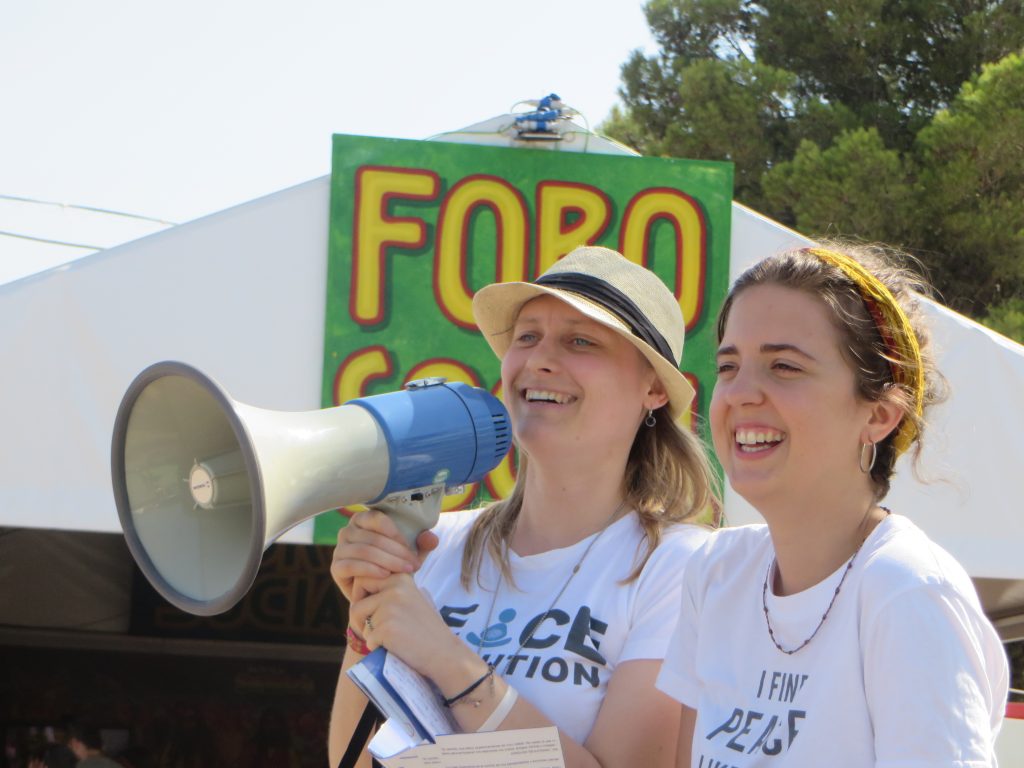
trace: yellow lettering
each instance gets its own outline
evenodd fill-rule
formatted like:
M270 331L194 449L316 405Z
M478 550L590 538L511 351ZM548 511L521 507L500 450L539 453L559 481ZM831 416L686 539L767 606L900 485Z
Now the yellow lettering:
M358 169L355 181L355 220L354 224L352 274L350 289L350 315L360 325L375 325L384 319L386 256L391 247L419 248L426 244L426 223L418 218L393 216L390 212L390 204L393 199L430 200L437 196L440 183L436 173L417 169L365 166Z
M375 379L389 377L393 372L393 365L389 351L379 344L354 351L339 365L335 375L333 397L335 405L345 403L352 399L364 396L370 382Z
M692 328L700 316L703 306L706 269L706 223L700 206L693 198L678 190L667 188L651 188L642 191L632 198L624 213L620 239L620 249L624 256L637 263L648 265L652 226L661 219L674 227L676 241L675 278L674 294L679 302L687 329Z
M527 275L527 215L525 202L517 189L502 178L479 175L467 177L454 185L444 199L438 221L434 288L437 304L448 319L457 326L471 330L476 328L471 312L472 292L469 283L469 246L471 217L478 207L487 207L495 218L497 237L495 263L495 282L524 281ZM489 263L493 256L489 251L485 256Z
M538 211L537 218L537 255L536 274L540 275L564 255L580 245L592 244L598 240L608 225L611 205L605 193L595 187L577 183L544 181L537 185L536 202Z

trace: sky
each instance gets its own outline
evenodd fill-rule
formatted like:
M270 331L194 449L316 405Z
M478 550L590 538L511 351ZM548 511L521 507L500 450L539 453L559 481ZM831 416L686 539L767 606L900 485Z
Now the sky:
M595 128L619 101L620 69L633 50L656 51L639 0L522 0L500 3L477 0L266 1L262 0L90 0L37 0L0 3L0 229L1 231L98 247L109 247L182 223L330 173L331 135L336 133L422 139L508 112L518 102L556 92ZM0 284L89 254L92 250L34 242L0 234ZM135 214L159 220L155 222L72 208L67 204Z

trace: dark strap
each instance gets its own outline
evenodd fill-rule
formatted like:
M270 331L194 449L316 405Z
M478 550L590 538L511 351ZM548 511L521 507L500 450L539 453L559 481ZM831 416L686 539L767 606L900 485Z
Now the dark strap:
M338 768L354 768L360 756L367 745L374 730L383 720L381 714L373 704L368 702L360 719L356 726L347 748L339 763ZM382 768L381 764L372 758L372 768Z
M635 335L657 351L663 357L675 366L675 359L668 343L643 312L627 295L607 282L586 274L564 272L541 276L535 282L540 285L562 289L577 294L594 302L606 309L625 323Z

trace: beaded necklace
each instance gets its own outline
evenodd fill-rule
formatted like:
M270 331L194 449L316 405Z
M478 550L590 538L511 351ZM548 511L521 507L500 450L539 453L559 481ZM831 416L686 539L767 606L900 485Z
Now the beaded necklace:
M594 546L625 506L625 498L618 506L598 533L590 542L579 559L573 567L567 578L542 616L547 616L553 609L568 587L575 576L580 570L583 563ZM491 626L491 621L496 604L497 596L502 584L502 572L499 565L498 570L498 577L484 627L485 631ZM506 657L506 673L511 662L533 637L542 622L538 621L522 641L514 653ZM478 655L482 655L484 638L482 631L477 646ZM496 665L489 662L490 667L494 669Z
M809 637L796 647L792 649L785 649L776 638L771 623L767 601L768 584L773 569L778 562L774 557L768 567L762 589L762 605L768 632L773 643L778 650L787 655L793 655L808 645L818 633L832 609L857 556L870 533L870 531L861 541L847 563L840 580L825 611L817 625ZM888 515L892 512L886 507L880 507Z

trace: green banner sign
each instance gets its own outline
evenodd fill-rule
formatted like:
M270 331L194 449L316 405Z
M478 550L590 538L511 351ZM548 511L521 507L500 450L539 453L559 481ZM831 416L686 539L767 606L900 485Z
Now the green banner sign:
M732 165L725 163L578 153L337 135L333 144L323 389L323 405L328 408L356 397L396 391L408 380L439 375L500 392L499 363L474 326L470 305L474 291L494 281L533 280L561 256L581 244L604 245L654 270L677 296L687 325L683 369L698 392L694 408L704 414L714 378L714 315L727 290L729 269ZM482 482L446 499L446 510L506 495L515 479L511 455ZM327 513L316 518L314 541L332 543L344 517Z

